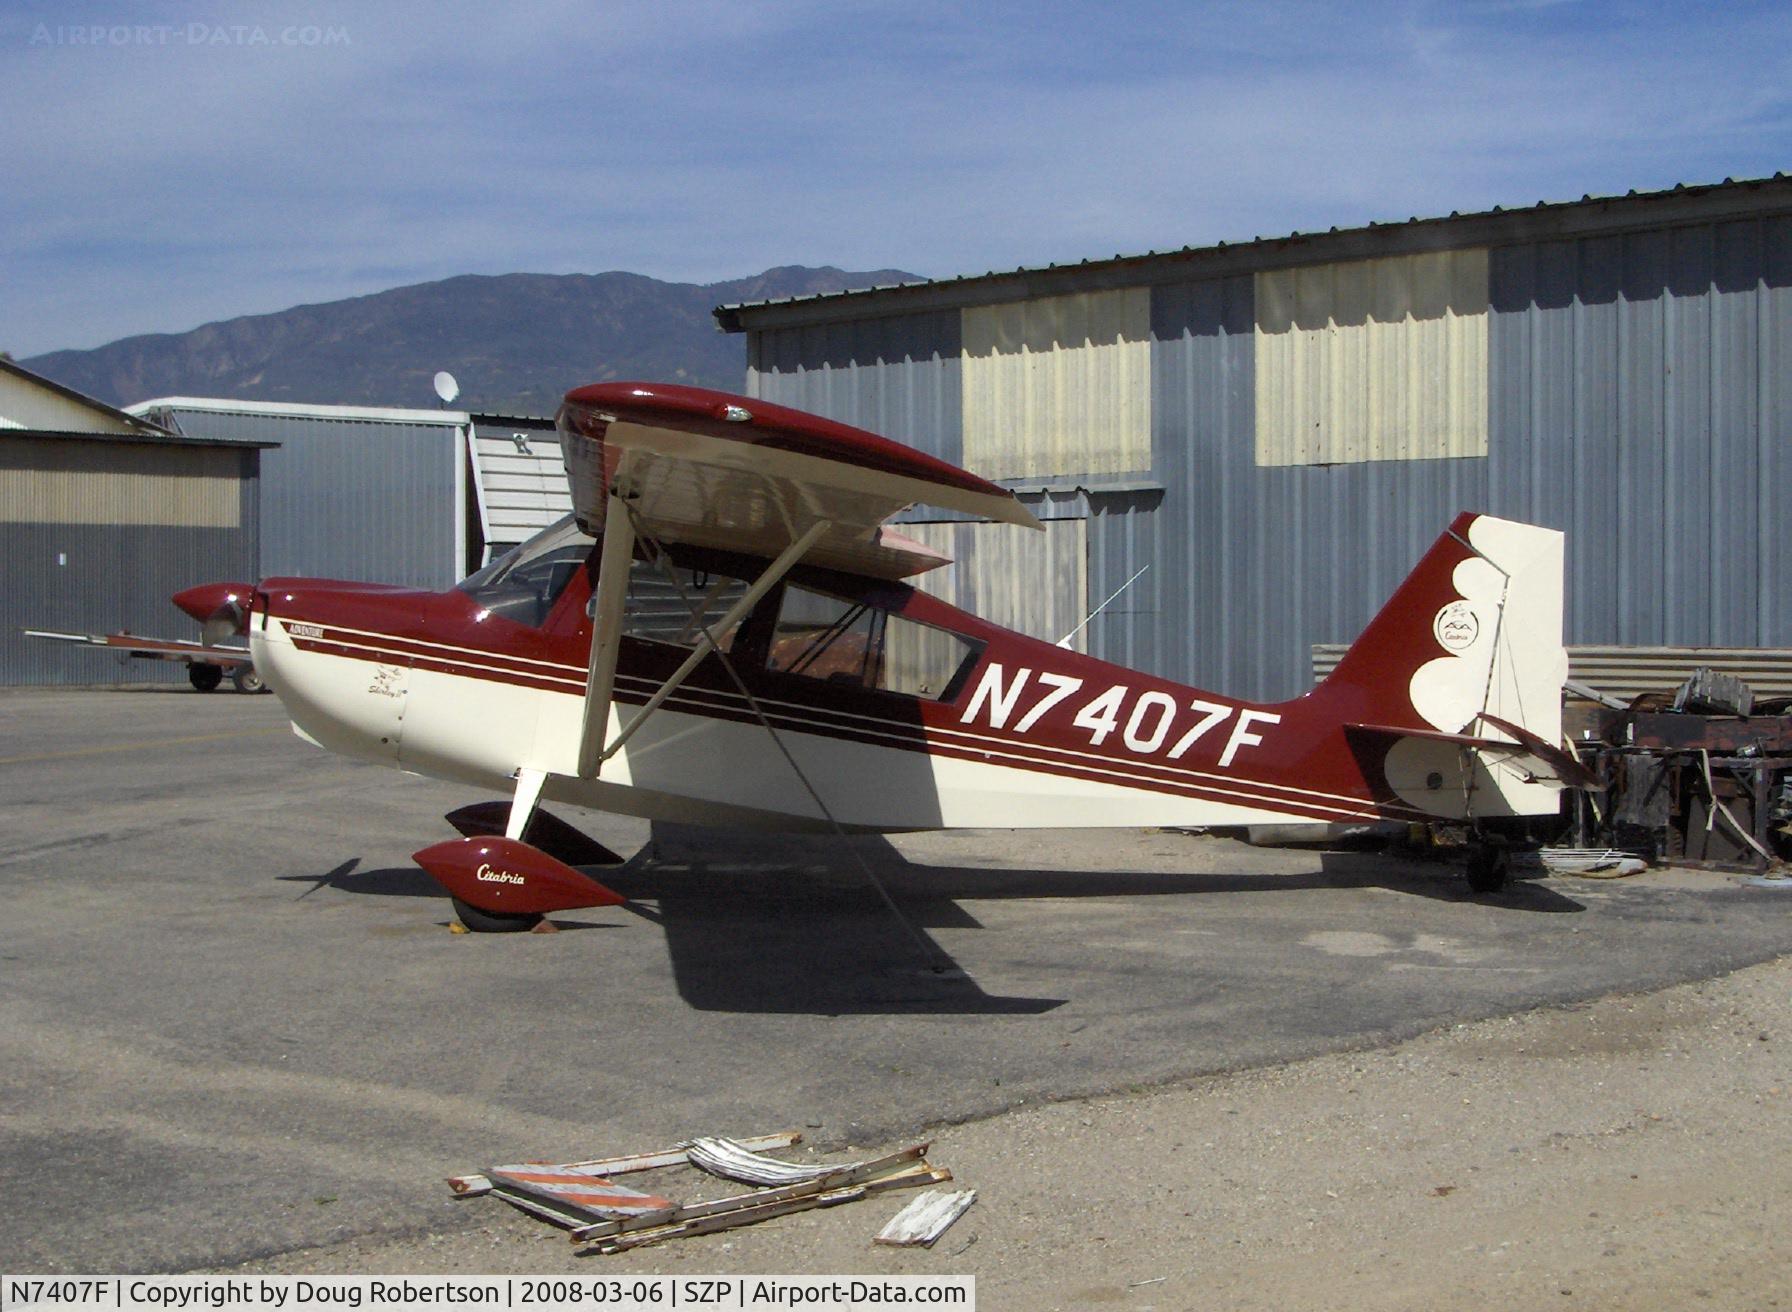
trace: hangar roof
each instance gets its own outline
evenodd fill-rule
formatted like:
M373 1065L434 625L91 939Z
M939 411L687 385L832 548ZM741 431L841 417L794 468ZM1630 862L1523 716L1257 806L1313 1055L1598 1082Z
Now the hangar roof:
M159 429L134 431L95 432L7 426L0 426L0 438L25 438L212 448L271 449L282 444L265 440L217 437L192 437Z
M1432 249L1503 244L1554 236L1569 239L1646 227L1659 228L1792 210L1792 178L1777 172L1772 178L1675 187L1669 190L1557 202L1539 201L1535 206L1386 222L1213 245L1081 261L844 292L717 306L712 313L724 331L737 332L1017 301L1059 294L1182 281L1310 263L1381 257Z
M0 431L34 430L38 435L71 435L123 437L167 435L168 430L144 418L126 412L26 368L9 359L0 357Z
M376 423L459 426L468 423L468 413L460 410L396 408L277 402L223 398L175 396L150 399L132 404L127 410L134 416L185 411Z

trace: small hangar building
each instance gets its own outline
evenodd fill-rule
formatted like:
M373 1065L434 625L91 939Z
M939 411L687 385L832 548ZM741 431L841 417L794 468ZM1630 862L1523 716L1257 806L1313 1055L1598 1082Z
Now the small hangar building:
M1458 510L1482 510L1567 531L1567 635L1578 675L1616 692L1685 676L1693 648L1737 649L1726 662L1765 690L1791 690L1792 609L1792 538L1783 524L1792 471L1792 178L1761 180L1410 221L719 309L721 327L747 335L749 394L882 432L1013 487L1048 524L1043 538L996 526L940 523L906 529L957 558L947 595L990 618L1054 640L1137 576L1076 638L1094 655L1261 701L1293 696L1311 683L1315 646L1350 641Z
M0 556L7 564L0 600L0 685L181 681L180 665L97 656L92 650L25 639L24 628L187 637L192 624L169 605L171 594L201 582L292 575L387 582L439 591L572 509L552 419L453 411L272 403L215 398L165 397L117 410L0 359Z
M476 414L460 411L279 403L215 398L169 397L133 404L128 411L181 434L218 439L249 439L279 444L264 457L261 491L261 550L254 578L290 575L391 583L434 590L444 590L489 559L572 509L552 419Z
M259 466L266 441L186 436L112 407L0 359L0 562L4 562L4 586L0 588L0 685L126 682L184 682L183 666L159 662L116 660L57 643L26 640L23 629L128 631L166 635L186 622L168 603L172 593L207 579L242 577L252 572L258 551Z

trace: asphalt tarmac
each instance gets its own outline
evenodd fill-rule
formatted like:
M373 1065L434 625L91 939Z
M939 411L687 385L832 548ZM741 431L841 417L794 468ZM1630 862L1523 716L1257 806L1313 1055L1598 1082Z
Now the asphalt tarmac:
M1529 877L1494 899L1471 899L1452 867L1373 854L1258 850L1228 840L1154 832L929 835L856 844L668 831L606 817L568 814L602 842L643 856L606 880L632 898L628 907L559 916L556 935L453 935L451 907L408 853L450 834L441 813L476 798L460 788L332 758L290 736L276 698L164 689L0 693L0 1192L0 1271L167 1272L223 1266L337 1243L466 1232L478 1217L449 1199L441 1178L502 1161L571 1159L662 1146L696 1134L799 1129L823 1147L873 1143L1010 1109L1387 1043L1459 1022L1711 977L1792 951L1787 895L1711 874L1652 874L1621 882ZM918 943L871 889L859 860L870 861L922 937Z

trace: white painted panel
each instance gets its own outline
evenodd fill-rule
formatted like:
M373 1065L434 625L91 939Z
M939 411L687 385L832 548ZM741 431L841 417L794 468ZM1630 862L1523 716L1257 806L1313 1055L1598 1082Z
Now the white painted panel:
M143 430L110 411L68 396L25 377L0 370L0 419L5 426L56 432L112 432L131 433Z
M561 449L555 435L531 430L520 442L505 434L481 433L474 443L474 463L489 541L497 544L520 542L572 511L573 505L563 466Z
M1474 249L1266 271L1255 275L1255 455L1258 466L1315 465L1487 455L1488 252Z
M1150 397L1150 289L1129 288L965 309L962 314L962 377L964 466L990 479L1138 472L1151 470Z

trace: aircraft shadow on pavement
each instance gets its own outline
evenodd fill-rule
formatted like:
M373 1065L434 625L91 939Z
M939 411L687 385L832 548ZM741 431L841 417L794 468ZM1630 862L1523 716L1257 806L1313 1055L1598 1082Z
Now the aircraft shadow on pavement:
M928 930L980 928L964 904L990 900L1100 898L1378 886L1449 902L1471 898L1461 875L1437 863L1403 861L1372 853L1325 853L1317 873L1282 875L1057 869L1000 869L912 863L883 837L855 836L848 852L839 838L726 832L655 823L649 845L628 864L604 873L602 878L663 928L681 996L698 1009L751 1012L1034 1012L1061 1005L1057 1000L990 997L960 974L930 979L922 952L879 895L864 868L869 866L933 955L944 956ZM1582 905L1541 886L1517 881L1487 902L1502 910L1571 913Z
M695 1009L749 1013L848 1014L1036 1014L1062 1006L1064 999L994 996L981 989L925 932L924 924L976 925L947 899L917 899L892 889L893 896L923 940L917 943L854 867L849 881L828 872L702 864L696 867L664 864L646 852L623 866L592 872L632 900L626 910L664 931L680 996ZM280 881L304 886L300 900L324 888L361 895L439 899L447 910L448 894L418 867L360 869L360 858L352 858L319 875L276 875ZM617 927L585 919L576 911L550 917L562 932Z
M1305 886L1338 888L1375 887L1448 902L1476 901L1496 910L1556 914L1585 912L1585 904L1541 883L1543 871L1514 870L1505 888L1494 894L1472 894L1459 866L1439 860L1424 860L1376 851L1328 851L1322 854L1320 874L1307 877ZM1284 887L1302 887L1302 876L1284 876Z
M914 864L882 838L855 836L848 851L837 838L748 834L655 823L649 844L622 866L592 872L630 900L624 909L662 929L680 998L697 1010L762 1014L1036 1014L1058 1008L1066 999L1000 996L987 993L942 950L930 930L980 928L963 903L989 900L1103 898L1375 887L1445 901L1469 901L1465 882L1450 867L1371 852L1325 851L1318 871L1288 874L997 868ZM355 857L320 875L278 875L282 881L309 885L301 899L323 888L374 896L448 898L432 878L416 867L361 870ZM1584 910L1583 905L1547 887L1520 879L1484 901L1491 910L1557 914ZM562 930L616 927L571 914L552 917ZM874 870L904 918L899 921L866 874Z

